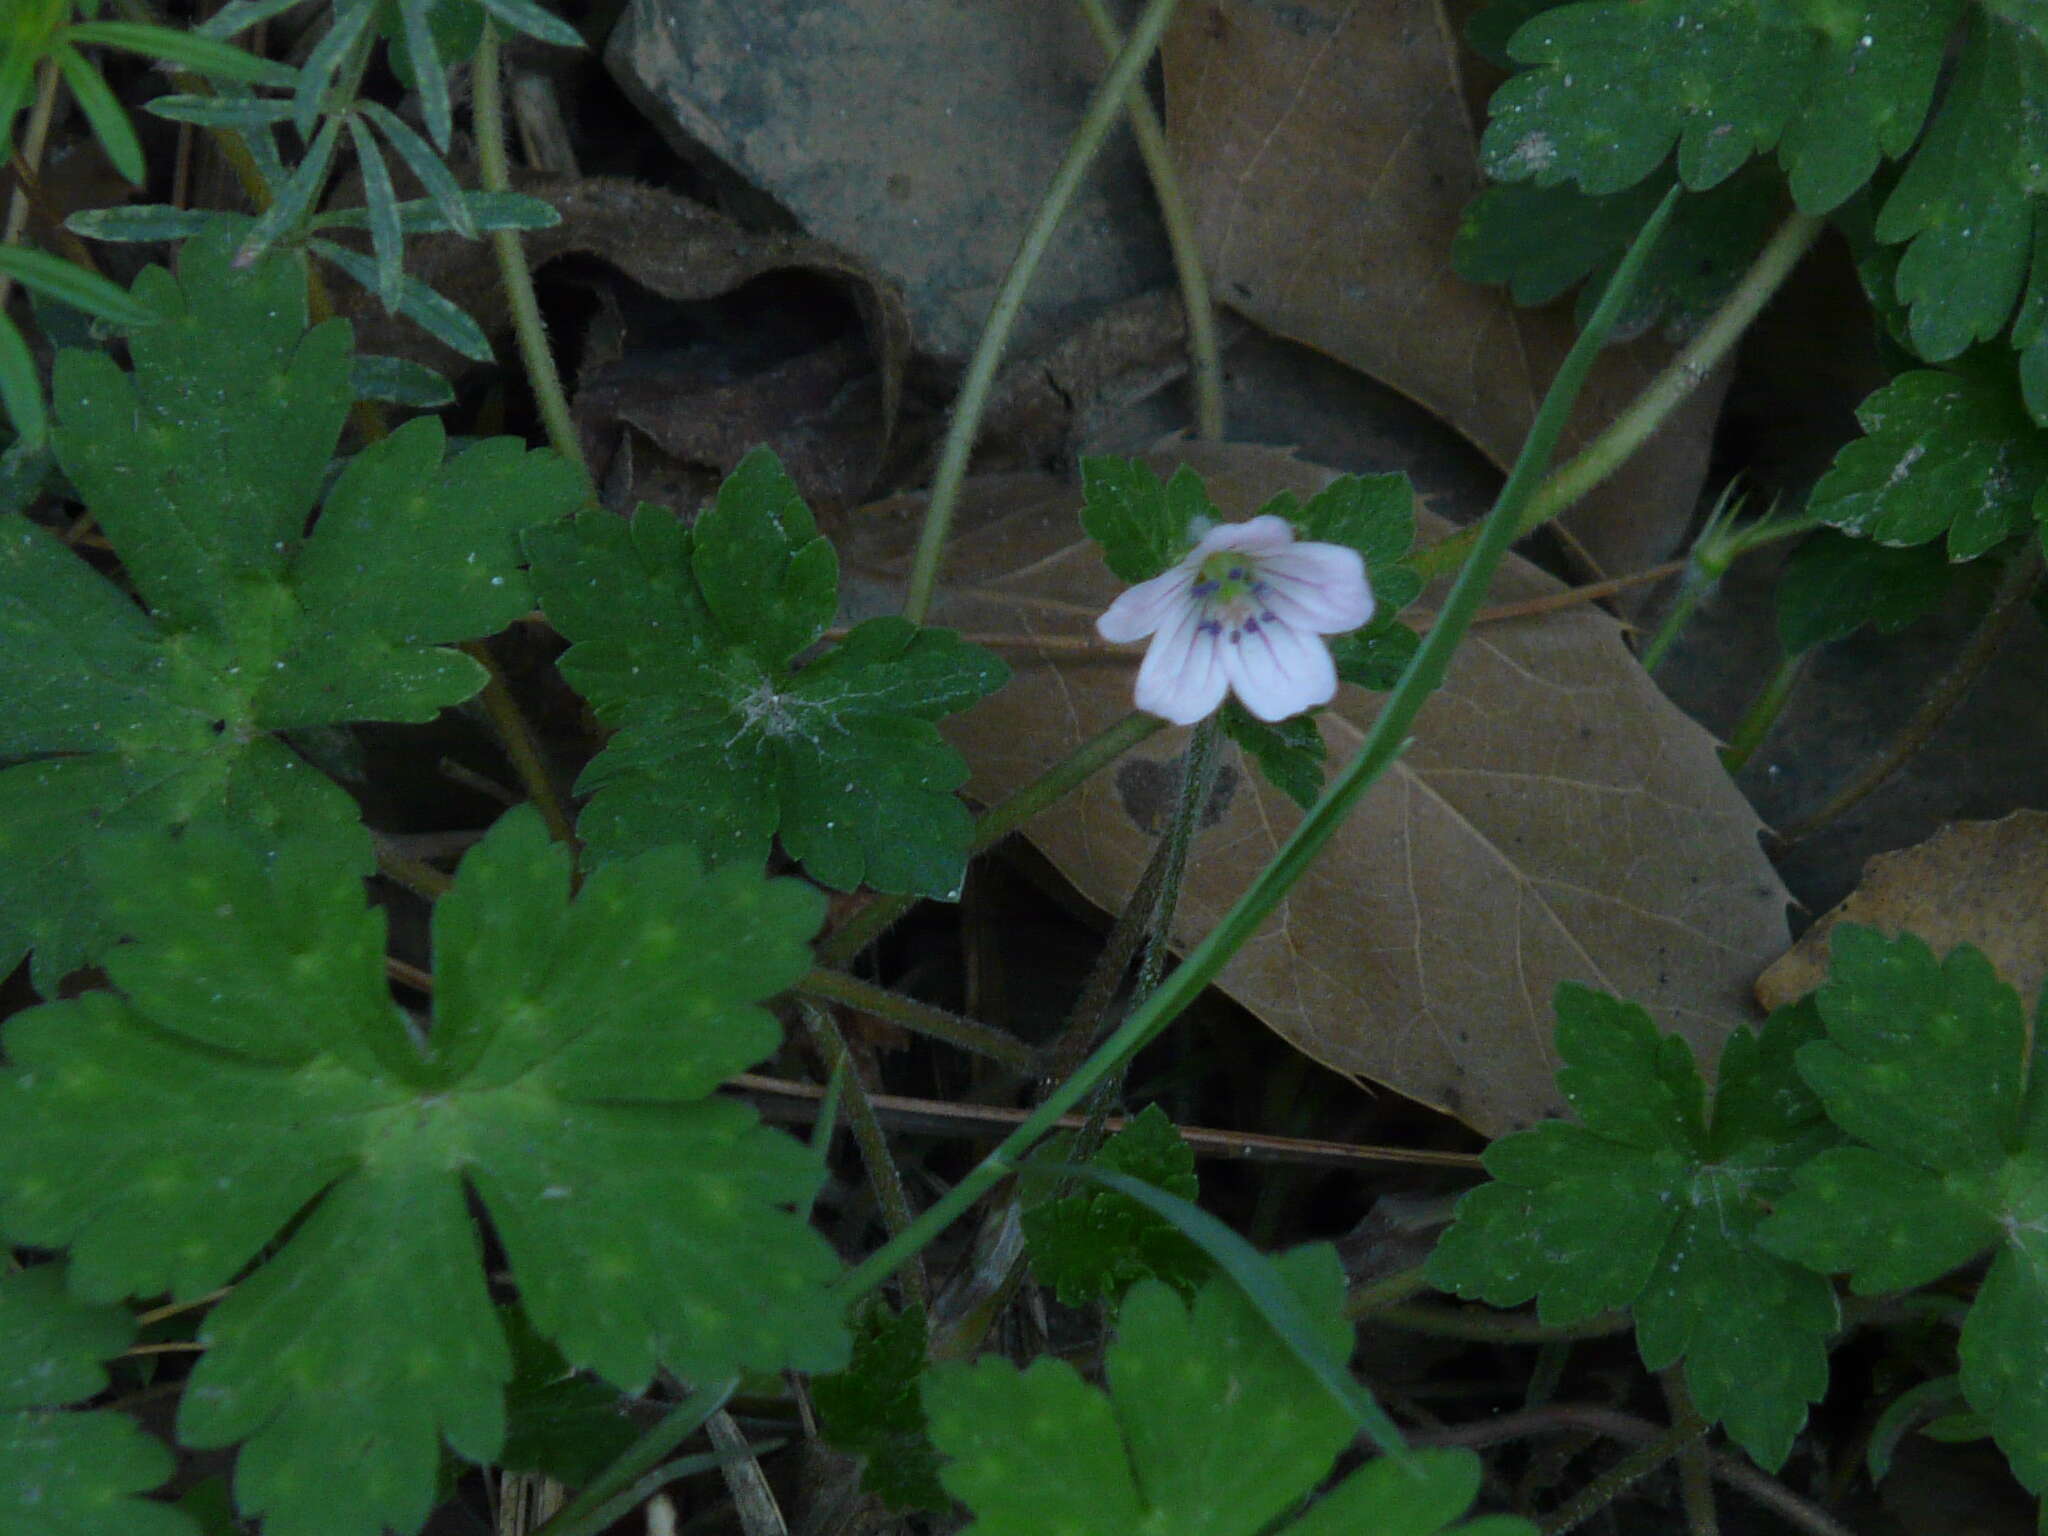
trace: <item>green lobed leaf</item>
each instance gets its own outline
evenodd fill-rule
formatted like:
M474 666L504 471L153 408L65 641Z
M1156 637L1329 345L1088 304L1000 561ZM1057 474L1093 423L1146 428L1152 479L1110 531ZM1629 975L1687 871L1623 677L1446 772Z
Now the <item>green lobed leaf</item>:
M923 1510L946 1513L952 1504L939 1479L940 1457L931 1442L919 1383L927 1362L929 1339L925 1313L914 1304L899 1315L877 1300L866 1305L855 1320L851 1361L845 1370L813 1379L811 1391L823 1438L840 1451L865 1458L860 1485L894 1511Z
M1631 1308L1645 1365L1660 1370L1682 1360L1697 1404L1766 1467L1779 1466L1827 1380L1826 1342L1839 1320L1827 1280L1758 1245L1753 1236L1766 1204L1834 1135L1795 1072L1795 1052L1820 1030L1810 1007L1780 1010L1757 1036L1738 1030L1725 1049L1713 1117L1703 1117L1703 1087L1681 1037L1659 1036L1641 1008L1568 985L1557 998L1560 1085L1585 1124L1549 1122L1495 1141L1484 1157L1493 1181L1467 1194L1429 1262L1430 1281L1443 1289L1503 1306L1534 1300L1545 1324L1570 1324L1616 1308Z
M1040 1282L1052 1288L1064 1305L1079 1307L1098 1301L1116 1303L1139 1279L1157 1279L1189 1297L1214 1268L1204 1254L1166 1220L1129 1197L1108 1189L1086 1189L1029 1207L1023 1215L1023 1229L1032 1265ZM1193 1153L1170 1118L1153 1103L1102 1145L1092 1164L1144 1181L1190 1201L1197 1196L1198 1186Z
M1084 499L1081 520L1084 530L1102 549L1105 562L1122 581L1134 584L1160 574L1180 560L1193 546L1207 526L1221 520L1198 474L1185 464L1164 484L1150 466L1137 459L1102 456L1081 461Z
M1835 1122L1868 1144L1829 1150L1803 1169L1758 1234L1764 1246L1820 1271L1849 1271L1853 1288L1864 1294L1922 1284L1992 1249L1993 1260L1963 1326L1959 1350L1961 1387L2030 1491L2048 1488L2048 1295L2039 1232L2048 1226L2048 1118L2038 1113L2041 1085L2025 1083L2029 1043L2016 996L1978 951L1962 945L1941 962L1911 934L1891 939L1847 923L1834 931L1829 979L1817 996L1829 1037L1801 1048L1798 1065Z
M1268 781L1306 810L1323 792L1327 751L1314 719L1304 714L1273 724L1256 719L1233 697L1224 702L1221 717L1223 733L1251 760L1255 762Z
M1996 1168L2019 1146L2026 1029L2017 996L1979 951L1964 944L1940 961L1912 934L1890 939L1858 924L1841 924L1831 934L1829 978L1816 995L1828 1037L1801 1050L1800 1071L1825 1103L1830 1118L1852 1136L1879 1150L1937 1173L1978 1173Z
M696 845L714 863L763 861L773 836L823 884L951 897L963 875L972 819L955 793L968 769L932 723L977 701L1008 678L1002 662L944 629L920 629L896 618L872 619L799 664L836 611L836 558L773 455L759 449L743 462L693 529L683 530L666 511L645 507L630 524L603 514L537 533L528 545L542 602L555 627L574 643L562 662L564 673L618 733L580 778L577 791L590 796L578 829L595 855L604 859L679 840Z
M112 853L124 929L138 937L107 960L120 994L98 992L17 1015L6 1032L10 1069L0 1076L0 1225L12 1241L71 1248L79 1295L202 1294L262 1259L206 1320L203 1356L180 1403L180 1439L198 1448L239 1444L237 1502L273 1536L360 1536L417 1528L435 1497L439 1442L476 1461L498 1454L511 1359L488 1293L471 1197L482 1205L529 1318L570 1362L637 1393L658 1367L706 1380L752 1368L833 1369L845 1359L845 1335L825 1288L838 1269L832 1251L793 1212L822 1178L815 1156L712 1088L775 1049L777 1027L757 1004L802 974L823 903L811 889L738 869L705 874L690 849L670 848L596 871L572 899L569 853L522 807L471 850L435 913L436 1021L419 1047L385 988L381 916L367 911L353 870L288 848L270 862L221 836L135 841ZM336 1444L350 1446L348 1479L320 1473Z
M926 1373L923 1390L933 1441L949 1458L940 1479L976 1516L971 1536L1039 1536L1055 1530L1082 1536L1129 1536L1167 1530L1192 1536L1253 1536L1293 1509L1326 1475L1353 1428L1350 1417L1292 1353L1275 1348L1269 1327L1234 1284L1219 1275L1187 1305L1167 1286L1146 1281L1133 1288L1119 1313L1116 1339L1106 1354L1107 1392L1090 1387L1064 1362L1042 1358L1022 1373L1002 1359L936 1365ZM1278 1528L1295 1536L1331 1536L1338 1531L1373 1530L1377 1536L1430 1536L1466 1510L1477 1487L1477 1462L1467 1453L1449 1451L1368 1464L1299 1520ZM1277 1263L1330 1352L1347 1353L1351 1331L1341 1316L1342 1276L1330 1249L1317 1247L1285 1255ZM1483 1521L1462 1529L1474 1536L1523 1536L1524 1522Z
M1667 191L1671 178L1661 173L1625 191L1593 198L1567 185L1510 184L1488 187L1468 205L1453 246L1452 261L1459 275L1471 281L1508 285L1517 304L1544 305L1581 284L1578 319L1583 323L1640 227ZM1682 196L1612 336L1625 341L1663 322L1679 334L1691 332L1720 306L1767 239L1781 212L1782 196L1776 178L1766 167L1752 166L1707 192Z
M1911 339L1916 350L1931 362L1956 357L1974 340L1992 338L2005 328L2022 293L2034 245L2039 193L2048 192L2048 51L2032 36L1983 12L1974 13L1953 80L1926 134L1877 218L1876 238L1887 243L1911 241L1897 266L1897 294L1911 309Z
M1867 399L1857 411L1865 436L1846 445L1814 490L1808 509L1827 524L1888 546L1914 546L1944 537L1950 560L1969 560L2029 527L2048 475L2048 438L2035 426L2007 383L1985 372L1918 370L1901 375Z
M82 1536L104 1530L143 1536L192 1536L195 1526L175 1509L136 1497L166 1481L175 1465L168 1451L121 1413L61 1411L62 1405L96 1395L108 1385L102 1362L124 1350L133 1337L136 1324L127 1310L84 1302L65 1294L60 1266L45 1265L0 1275L0 1510L6 1511L9 1536Z
M1843 638L1869 623L1884 633L1894 633L1936 609L1949 591L1953 569L1942 548L1932 542L1906 547L1887 546L1870 539L1823 531L1804 540L1784 565L1776 595L1778 632L1784 651L1791 656Z
M185 248L177 281L152 268L135 287L161 320L134 335L132 375L101 353L62 352L57 365L58 455L151 611L145 612L45 531L17 516L0 525L0 687L16 705L0 725L0 758L26 759L0 772L0 962L36 947L37 984L47 990L113 933L84 873L83 852L103 835L205 823L235 827L272 847L301 836L366 869L371 854L350 798L266 733L366 719L421 720L473 694L483 681L478 665L443 645L494 631L529 610L531 598L518 565L517 532L578 503L569 467L508 438L476 445L445 464L439 424L417 420L361 453L342 470L310 535L306 531L351 395L345 324L305 331L303 264L284 256L232 273L228 258L243 225L225 218Z
M1541 12L1514 34L1509 49L1527 68L1495 90L1481 147L1481 165L1496 180L1551 186L1570 179L1593 196L1618 192L1644 181L1677 145L1677 172L1684 185L1698 192L1725 180L1751 156L1774 147L1805 93L1819 45L1816 34L1749 0L1593 0Z

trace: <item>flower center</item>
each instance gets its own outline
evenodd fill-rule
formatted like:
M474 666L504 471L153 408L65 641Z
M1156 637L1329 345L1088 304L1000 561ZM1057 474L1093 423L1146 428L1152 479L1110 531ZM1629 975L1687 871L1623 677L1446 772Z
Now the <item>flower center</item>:
M1192 594L1205 613L1199 628L1205 633L1222 636L1233 644L1241 643L1245 633L1256 634L1262 624L1274 622L1275 616L1266 604L1267 584L1261 577L1256 563L1240 551L1224 550L1207 557L1199 567Z

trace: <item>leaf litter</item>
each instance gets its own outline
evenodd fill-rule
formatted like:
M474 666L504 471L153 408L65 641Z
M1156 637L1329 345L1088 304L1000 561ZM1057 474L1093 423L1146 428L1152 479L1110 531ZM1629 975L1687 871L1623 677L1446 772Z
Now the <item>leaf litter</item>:
M1465 647L1442 694L1424 709L1411 750L1355 810L1327 854L1220 978L1220 985L1290 1043L1331 1069L1443 1109L1490 1135L1557 1113L1550 997L1558 981L1580 981L1640 1001L1711 1062L1731 1030L1752 1018L1745 998L1759 970L1786 944L1786 893L1757 843L1761 823L1721 770L1711 737L1666 700L1628 652L1618 620L1582 607L1478 629ZM981 483L959 521L935 618L980 639L1011 634L1012 685L947 727L975 771L967 793L987 802L1006 796L1127 711L1138 653L1091 644L1093 618L1119 590L1092 544L1078 536L1079 488L1050 478L1017 476ZM1125 772L1101 775L1025 833L1093 903L1115 910L1128 897L1153 851ZM1208 930L1299 819L1294 804L1247 771L1193 856L1174 935L1183 946ZM1219 506L1243 514L1281 489L1309 498L1334 476L1280 449L1177 444L1171 456L1198 470ZM915 518L879 512L852 521L846 559L879 606L906 562ZM1319 721L1333 763L1349 759L1376 709L1375 697L1347 688ZM1497 602L1549 594L1560 584L1512 556L1494 588ZM1124 766L1173 758L1185 734L1163 731ZM1422 537L1440 537L1449 525L1421 511Z

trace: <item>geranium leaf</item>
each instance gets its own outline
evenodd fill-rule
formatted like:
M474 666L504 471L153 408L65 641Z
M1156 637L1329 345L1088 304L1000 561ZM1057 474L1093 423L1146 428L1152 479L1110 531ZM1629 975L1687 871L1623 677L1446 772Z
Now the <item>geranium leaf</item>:
M579 827L591 851L606 859L677 840L694 844L714 862L761 862L773 835L823 883L951 897L961 882L972 821L955 793L967 766L939 735L934 721L969 706L1008 678L1002 662L946 630L920 628L894 618L868 620L816 655L806 655L836 611L836 559L774 456L762 449L742 463L696 526L685 531L664 511L644 508L630 524L597 514L533 536L528 545L544 609L572 644L562 671L617 733L577 785L590 798Z
M180 1404L180 1438L197 1447L241 1443L236 1498L274 1536L367 1536L416 1529L434 1501L440 1441L473 1460L498 1454L511 1359L488 1290L472 1201L481 1203L533 1326L577 1366L637 1393L659 1366L703 1380L751 1368L832 1369L845 1359L845 1332L824 1288L838 1270L832 1251L795 1214L822 1177L814 1155L711 1088L775 1048L776 1024L755 1004L802 974L822 904L811 889L736 869L707 874L687 847L601 868L572 900L568 855L525 808L510 814L468 855L435 917L435 958L446 981L422 1045L395 1009L383 979L382 917L366 910L354 871L292 847L267 862L224 835L131 840L105 857L119 866L123 927L137 938L107 958L118 988L30 1010L10 1021L0 1104L11 1130L0 1150L0 1226L13 1241L73 1249L72 1287L83 1296L199 1295L256 1264L204 1324L205 1351ZM306 1477L340 1443L351 1447L347 1480Z

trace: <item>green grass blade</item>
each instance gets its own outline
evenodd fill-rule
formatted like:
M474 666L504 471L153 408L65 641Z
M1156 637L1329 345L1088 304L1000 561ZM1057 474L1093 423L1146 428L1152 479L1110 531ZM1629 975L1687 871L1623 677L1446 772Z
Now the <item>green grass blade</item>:
M444 153L448 148L452 130L452 113L446 79L446 68L440 58L430 23L431 0L399 0L399 9L415 82L419 91L422 115L434 144Z
M1397 1425L1350 1373L1346 1362L1331 1357L1316 1341L1312 1325L1298 1299L1265 1256L1227 1225L1189 1200L1127 1175L1093 1165L1032 1163L1032 1169L1083 1179L1107 1187L1150 1208L1204 1251L1239 1287L1280 1339L1383 1452L1400 1455L1407 1448Z
M308 210L316 204L335 150L342 119L330 116L314 138L306 156L284 184L270 208L259 217L249 231L235 257L238 267L252 263L280 238L297 227Z
M450 229L468 239L477 238L478 228L465 201L461 187L438 153L402 120L381 105L365 101L358 109L374 124L420 182L430 202L440 210ZM445 142L445 131L439 141Z
M299 73L287 65L255 56L234 45L203 35L142 23L110 21L81 23L67 29L66 38L73 43L94 43L143 55L210 77L283 88L296 86Z
M162 119L193 124L200 127L240 129L283 122L293 117L294 109L289 100L183 94L167 94L143 103L143 109Z
M299 4L302 0L230 0L219 11L193 29L196 35L224 39L284 12Z
M492 356L489 343L478 323L460 308L418 280L408 276L404 279L397 310L457 352L476 361L490 361ZM308 243L309 250L338 267L367 290L376 290L377 275L374 263L358 253L321 239Z
M295 120L302 135L311 133L313 124L320 114L323 98L344 60L361 42L374 16L376 7L370 0L337 0L333 24L309 55L300 73L294 97Z
M116 170L133 185L141 185L146 173L143 153L131 123L106 83L85 57L67 42L60 42L51 53L96 137Z
M544 42L566 47L580 48L584 46L582 37L570 24L528 0L479 0L485 10L506 26Z
M9 319L0 314L0 401L15 429L19 445L31 452L40 450L48 441L48 422L46 406L32 357L22 335Z
M376 292L387 313L395 312L404 275L404 241L397 213L397 199L389 171L371 131L359 113L350 113L346 119L363 177L365 201L376 268Z
M111 281L69 261L49 254L19 247L0 247L0 271L35 291L114 324L133 327L151 324L161 318L156 311Z

